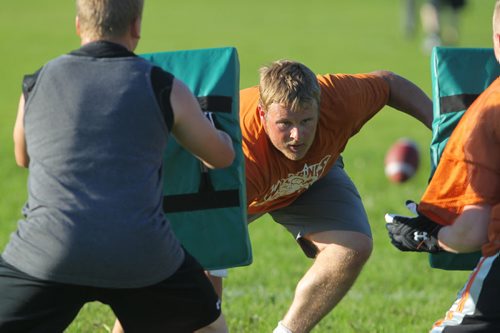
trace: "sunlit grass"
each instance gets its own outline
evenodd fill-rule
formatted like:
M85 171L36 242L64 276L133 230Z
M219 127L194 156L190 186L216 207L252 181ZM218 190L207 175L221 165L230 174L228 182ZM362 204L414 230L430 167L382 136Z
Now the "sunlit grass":
M415 82L430 94L430 59L420 50L421 30L414 39L405 39L401 28L400 7L402 0L361 1L322 0L316 1L257 0L250 2L219 0L170 1L148 0L145 7L143 33L137 53L225 46L236 46L240 59L242 87L257 84L257 67L279 58L289 58L302 61L318 73L337 72L348 73L387 69L402 75ZM387 107L348 143L344 156L347 170L356 183L364 201L373 230L375 247L373 255L353 288L337 308L320 323L315 332L390 333L397 332L414 333L427 331L435 320L444 314L467 276L467 272L449 272L430 269L426 255L401 253L392 248L387 238L383 218L385 211L406 213L403 204L406 199L418 200L425 187L429 171L427 153L431 134L423 126ZM15 167L12 148L12 128L16 113L22 75L36 70L51 58L78 47L79 42L74 32L74 2L65 0L29 1L4 1L0 15L0 29L2 33L0 83L0 249L6 244L20 214L20 209L26 197L26 171ZM271 332L290 304L296 283L311 263L302 254L292 238L283 228L265 217L249 226L255 257L251 266L232 269L227 279L223 306L231 332ZM388 182L383 173L383 158L386 150L393 141L403 136L416 140L422 151L422 163L418 175L406 184L396 185ZM493 1L470 2L463 15L460 46L490 47L491 14ZM113 324L113 314L106 306L94 302L83 309L67 332L107 332Z

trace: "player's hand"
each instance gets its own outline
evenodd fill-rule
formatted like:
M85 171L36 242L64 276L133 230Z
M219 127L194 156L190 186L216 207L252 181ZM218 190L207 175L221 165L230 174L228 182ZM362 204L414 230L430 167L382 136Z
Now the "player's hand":
M391 242L395 247L402 251L428 252L433 253L442 251L439 245L437 236L438 232L442 226L422 215L418 214L416 202L411 201L407 201L406 206L416 217L410 217L391 214L385 214L386 226Z

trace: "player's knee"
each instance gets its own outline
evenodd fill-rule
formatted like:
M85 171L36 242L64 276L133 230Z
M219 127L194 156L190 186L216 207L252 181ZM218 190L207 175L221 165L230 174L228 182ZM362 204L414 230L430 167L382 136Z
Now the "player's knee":
M358 243L353 247L353 251L355 252L355 257L359 260L363 262L363 263L367 261L371 255L373 250L373 243L371 239L367 238L366 240Z
M363 266L367 261L371 255L373 248L373 243L371 239L367 237L361 237L354 242L350 242L347 244L339 246L338 244L331 244L325 247L322 252L327 255L328 251L332 256L332 260L342 262L346 265L351 266Z

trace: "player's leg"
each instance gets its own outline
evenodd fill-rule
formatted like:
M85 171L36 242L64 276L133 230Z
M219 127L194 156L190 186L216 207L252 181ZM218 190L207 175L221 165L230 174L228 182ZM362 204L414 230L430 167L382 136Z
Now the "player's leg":
M318 248L318 254L313 264L300 281L296 288L294 300L283 320L283 324L295 333L302 332L308 332L339 303L352 286L361 271L371 252L371 239L365 235L357 232L335 231L314 234L309 237Z
M220 270L211 270L206 272L207 276L211 282L221 301L222 301L223 291L223 282L224 278L226 278L228 273L227 269L222 269ZM227 324L224 316L222 312L220 316L216 321L209 325L203 328L196 331L196 333L224 333L228 332ZM248 223L252 222L262 216L264 214L257 214L248 216ZM113 331L113 333L120 333L123 331Z
M358 193L352 182L344 171L340 160L328 174L309 189L290 206L271 213L274 220L282 224L294 235L308 257L315 257L314 263L298 283L293 301L287 313L281 323L294 333L308 332L327 314L331 311L345 295L353 284L372 251L372 244L371 233L366 214Z
M136 332L144 333L149 332L187 332L191 333L197 329L204 327L217 320L220 315L220 301L203 269L195 259L186 252L186 259L176 273L167 279L155 285L131 290L123 289L107 290L106 295L100 300L104 303L109 304L123 327L126 333Z
M223 289L223 278L227 277L228 272L227 269L221 269L219 270L214 270L206 271L206 274L213 286L217 294L222 301Z
M500 298L500 285L498 282L500 278L500 258L498 253L490 257L482 258L470 276L464 287L458 295L457 299L450 309L446 314L445 318L440 320L435 323L430 332L433 333L489 333L500 332L500 313L498 310L498 301Z
M223 278L227 277L227 269L222 269L220 270L215 270L207 271L206 274L222 303L223 287ZM222 311L218 319L209 325L202 328L196 331L196 333L227 333L228 331L227 325Z
M4 262L0 256L0 332L14 333L19 332L37 332L44 333L63 332L76 316L81 308L85 303L85 287L81 287L48 282L36 279L27 275Z

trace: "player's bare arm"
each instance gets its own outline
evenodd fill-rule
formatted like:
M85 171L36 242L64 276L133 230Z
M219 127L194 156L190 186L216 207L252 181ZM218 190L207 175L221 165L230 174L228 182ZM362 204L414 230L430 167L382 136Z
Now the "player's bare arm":
M27 168L29 164L29 157L27 151L24 129L23 118L24 120L24 110L25 102L24 97L21 93L20 101L19 102L18 111L15 123L13 135L14 143L14 150L15 158L16 162L19 166Z
M174 122L172 130L173 134L180 144L203 162L207 167L214 168L219 168L228 167L233 162L235 154L231 139L227 133L216 129L203 114L197 101L187 86L182 82L175 79L173 85L171 97L171 103L174 115Z
M371 73L385 79L390 88L390 95L388 105L394 108L410 115L417 119L430 129L432 128L432 121L433 117L432 106L432 101L421 89L411 82L392 72L388 71L380 70Z
M491 206L486 204L479 204L477 205L469 205L465 206L461 215L457 218L453 224L442 228L439 232L438 237L440 247L449 252L460 253L464 253L478 251L488 240L487 232L490 219Z

